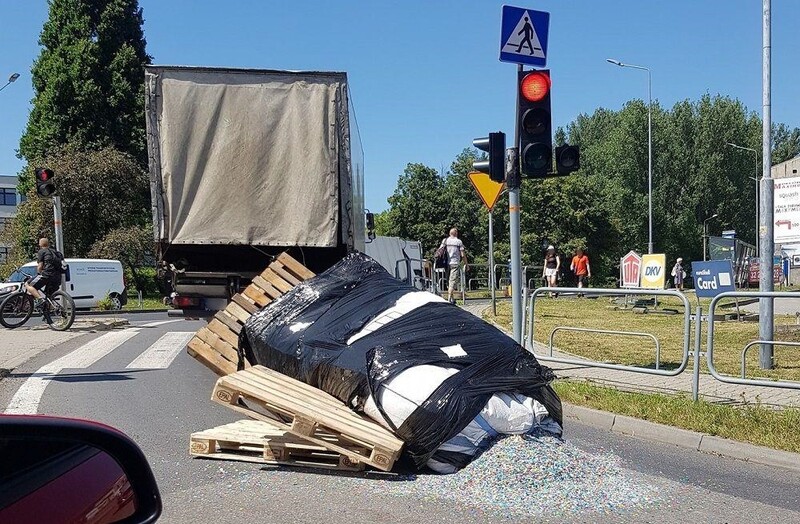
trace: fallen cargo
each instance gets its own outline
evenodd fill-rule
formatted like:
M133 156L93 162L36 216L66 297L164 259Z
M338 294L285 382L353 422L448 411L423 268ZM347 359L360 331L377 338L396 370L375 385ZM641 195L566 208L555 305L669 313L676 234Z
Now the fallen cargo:
M498 329L430 293L421 292L392 278L378 263L363 254L352 254L321 274L298 285L248 318L240 335L240 352L250 363L263 365L328 393L355 411L363 413L391 430L405 442L404 457L416 470L427 465L439 472L453 472L467 465L500 434L522 434L537 431L560 434L562 418L561 403L550 385L555 374Z

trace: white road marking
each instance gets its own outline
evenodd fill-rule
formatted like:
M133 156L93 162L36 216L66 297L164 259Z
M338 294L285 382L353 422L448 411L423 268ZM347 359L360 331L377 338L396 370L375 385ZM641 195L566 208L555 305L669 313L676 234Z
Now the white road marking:
M49 382L63 369L82 369L90 366L139 333L139 329L128 329L128 330L109 332L91 341L62 357L40 368L30 377L23 384L14 395L5 411L6 414L37 414L38 406Z
M175 358L183 350L194 335L194 332L168 332L163 335L146 350L137 357L126 367L129 369L163 369L168 368Z
M163 325L182 321L183 319L171 319L173 320L157 321L148 323L141 325L137 325L137 327L149 328L156 327Z

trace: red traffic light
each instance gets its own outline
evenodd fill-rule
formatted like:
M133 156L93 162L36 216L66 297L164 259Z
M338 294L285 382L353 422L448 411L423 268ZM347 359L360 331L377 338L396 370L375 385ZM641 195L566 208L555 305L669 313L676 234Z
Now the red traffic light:
M529 74L524 77L520 85L520 92L523 97L530 102L537 102L543 99L548 93L551 86L550 76L543 72L537 71Z
M56 190L54 183L54 174L53 170L46 168L37 168L35 171L37 193L43 197L48 197L53 195Z
M53 172L51 169L43 168L38 168L35 172L37 180L44 182L50 180L53 176Z

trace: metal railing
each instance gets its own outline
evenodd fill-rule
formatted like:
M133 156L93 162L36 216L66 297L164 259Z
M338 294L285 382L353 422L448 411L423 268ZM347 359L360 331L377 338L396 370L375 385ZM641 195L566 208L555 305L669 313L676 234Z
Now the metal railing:
M741 358L741 378L746 378L746 358L748 350L752 347L756 345L766 345L779 346L777 345L792 347L800 347L800 342L780 341L773 341L758 340L750 342L746 345L742 351Z
M425 275L426 261L422 259L410 258L404 258L396 261L395 264L395 278L415 287L424 290L429 289L432 280ZM415 270L412 266L412 262L418 262L420 274L416 274ZM405 268L405 277L401 277L401 267Z
M551 331L549 338L549 356L553 357L554 340L555 334L559 331L583 332L610 335L618 335L636 337L643 337L652 339L655 346L655 369L660 369L660 343L656 336L650 333L610 330L562 326L558 326Z
M528 309L526 348L533 353L539 360L557 362L570 365L595 367L623 371L665 376L676 376L682 373L688 366L690 352L691 306L686 296L676 290L640 289L564 288L560 287L554 288L544 287L535 289L531 294ZM557 357L553 356L553 340L554 332L560 330L570 330L602 334L611 334L610 330L579 328L571 326L557 326L550 334L550 347L548 356L537 355L535 351L534 338L535 308L536 297L545 293L581 293L585 295L612 296L630 295L659 296L666 296L678 298L684 305L682 360L677 368L670 370L660 370L660 345L656 336L648 333L619 331L612 332L617 335L638 336L648 335L656 341L656 369L650 368L594 361L586 359L574 359Z
M800 382L773 380L749 379L721 375L716 369L713 362L715 322L709 321L708 325L706 357L709 373L717 380L721 382L742 385L750 385L791 389L800 389ZM788 298L798 299L798 294L791 292L734 292L721 293L713 298L709 306L708 317L713 320L716 307L720 300L727 298L742 298L742 297L775 299ZM776 345L774 344L796 345L777 341L756 341L745 346L742 354L744 358L749 347L758 343ZM742 364L742 372L744 376L745 363L743 359Z

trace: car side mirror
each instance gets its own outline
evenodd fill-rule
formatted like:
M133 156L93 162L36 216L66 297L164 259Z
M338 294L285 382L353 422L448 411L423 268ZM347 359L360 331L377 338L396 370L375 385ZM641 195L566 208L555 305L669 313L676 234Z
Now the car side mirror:
M65 522L147 524L157 521L162 511L162 503L155 479L146 458L138 446L123 433L111 427L96 423L55 417L30 415L0 415L0 522Z

